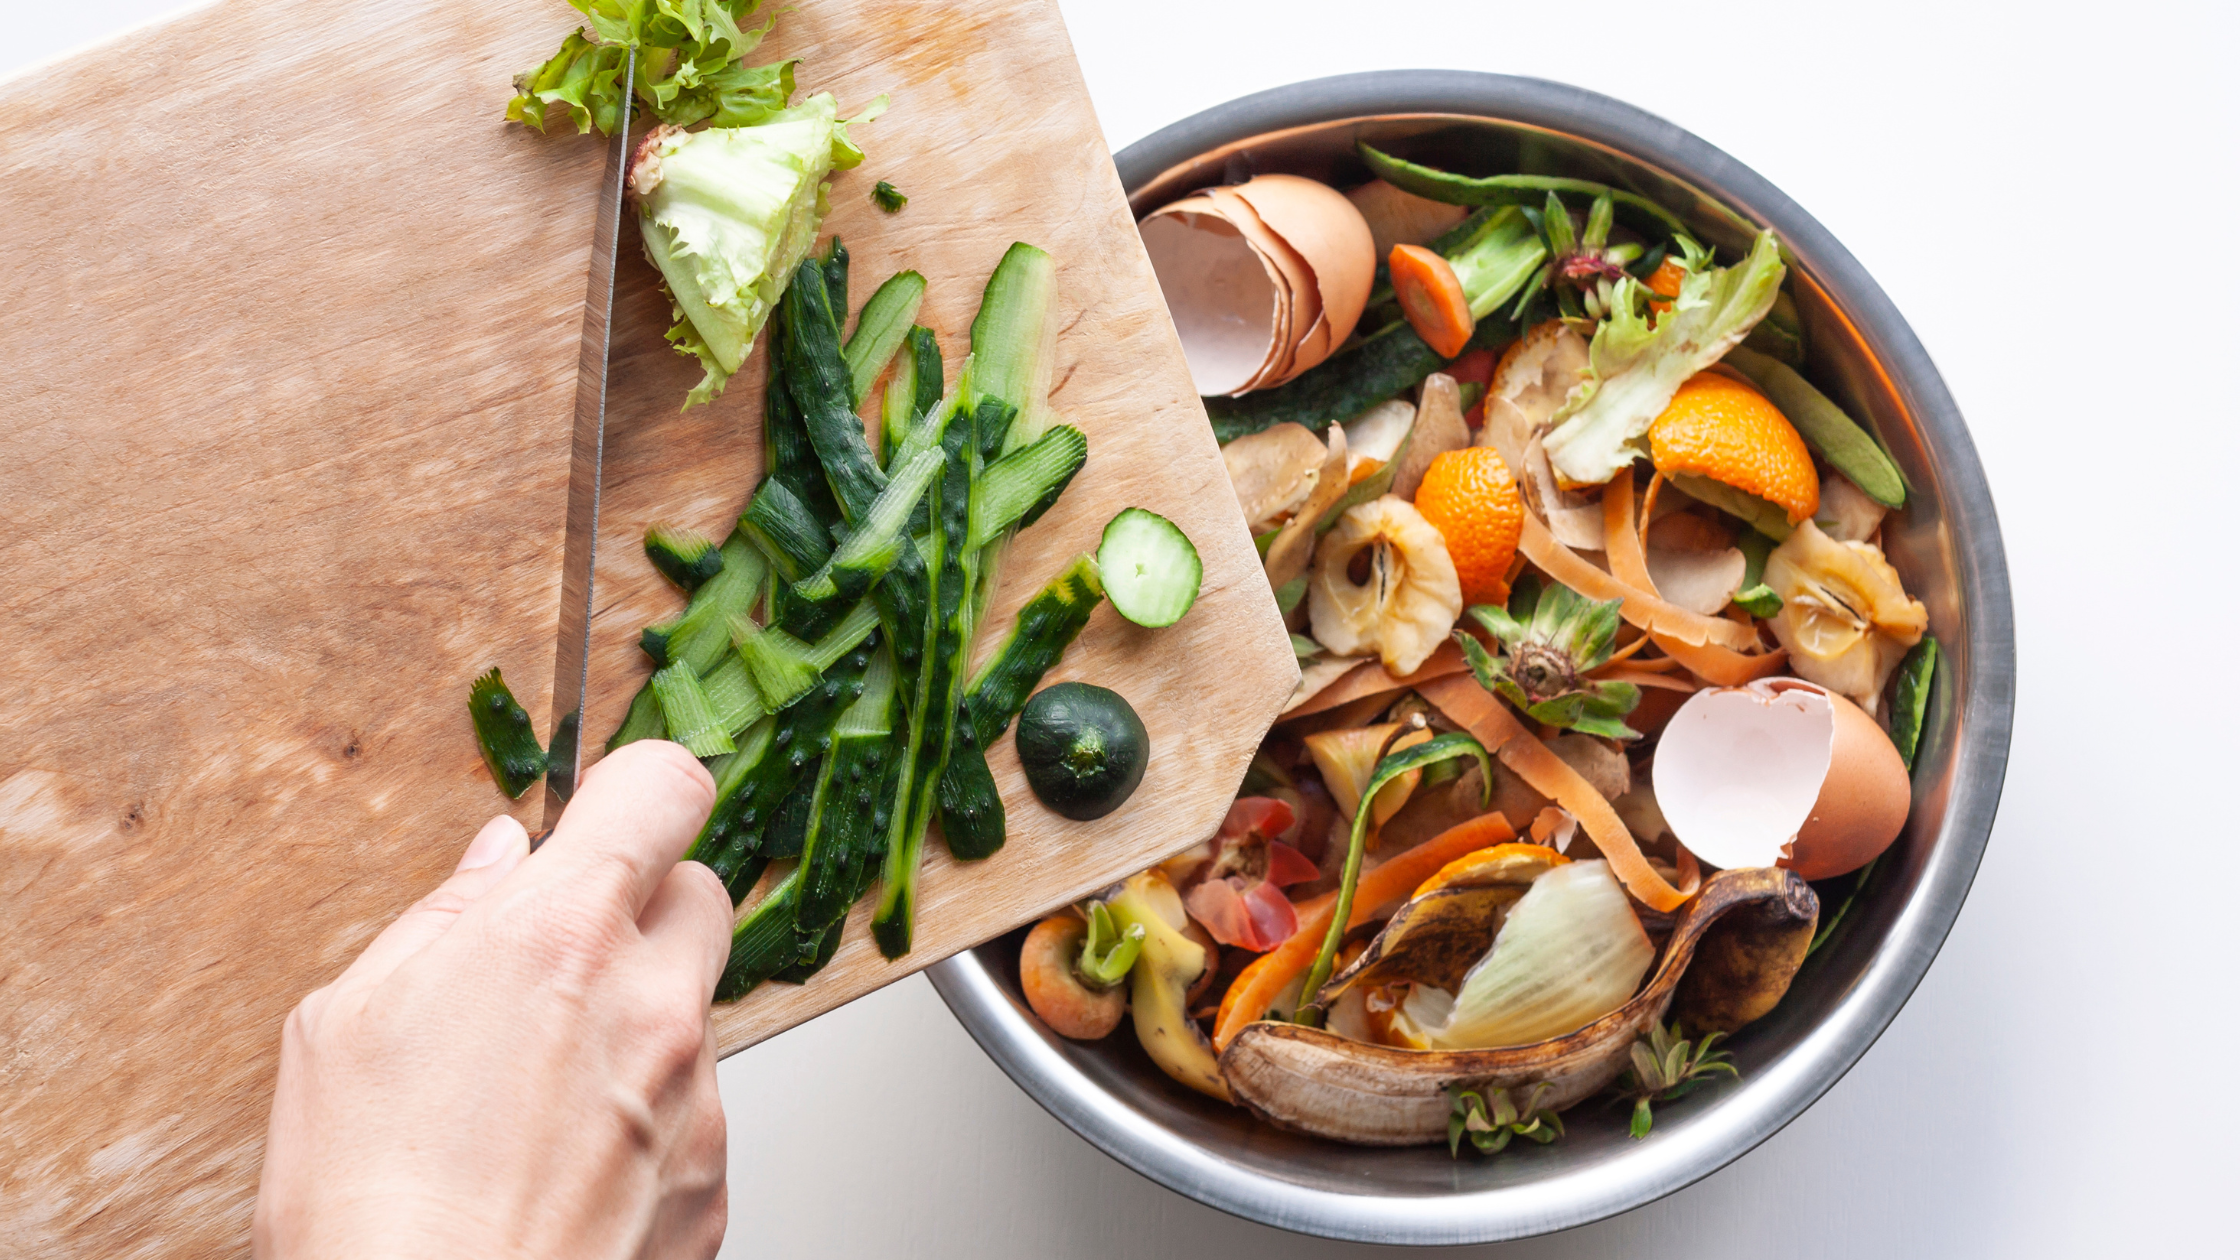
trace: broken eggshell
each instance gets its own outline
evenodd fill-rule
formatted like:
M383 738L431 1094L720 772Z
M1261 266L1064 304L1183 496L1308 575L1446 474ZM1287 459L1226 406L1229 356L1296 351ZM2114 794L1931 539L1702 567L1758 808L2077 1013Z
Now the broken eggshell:
M1724 869L1784 865L1813 880L1856 870L1884 850L1902 830L1910 805L1910 783L1902 760L1888 738L1860 708L1838 694L1801 680L1777 677L1739 687L1703 690L1684 703L1662 732L1652 768L1655 798L1673 835L1702 861Z
M1206 396L1240 393L1251 388L1272 356L1279 313L1290 309L1280 273L1208 199L1189 198L1160 209L1138 228L1173 320L1198 394Z
M1155 211L1138 226L1200 395L1236 394L1281 383L1321 362L1349 337L1365 306L1377 264L1369 228L1351 202L1323 184L1296 176L1268 175L1235 186L1210 188Z
M1786 941L1801 929L1809 940L1819 904L1809 885L1793 871L1752 869L1714 874L1682 912L1647 983L1626 1004L1574 1032L1532 1045L1469 1051L1417 1051L1358 1042L1321 1029L1267 1020L1247 1025L1229 1044L1218 1062L1233 1099L1279 1127L1339 1141L1380 1147L1444 1142L1452 1105L1447 1088L1547 1089L1538 1100L1545 1109L1560 1110L1596 1094L1630 1065L1633 1045L1664 1017L1706 934L1733 911L1749 905L1760 910L1735 922L1739 946L1758 933L1777 933ZM1763 996L1774 987L1785 991L1788 977L1751 972L1751 997L1734 1008L1771 1007ZM1714 1001L1722 976L1706 976L1698 1001ZM1753 956L1779 958L1779 950L1752 950Z

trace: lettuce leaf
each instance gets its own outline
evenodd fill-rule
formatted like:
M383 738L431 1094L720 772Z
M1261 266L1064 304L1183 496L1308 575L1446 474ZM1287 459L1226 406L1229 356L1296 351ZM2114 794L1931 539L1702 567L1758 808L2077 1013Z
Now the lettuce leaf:
M1609 319L1597 330L1590 346L1590 373L1552 417L1543 445L1559 478L1568 485L1599 485L1646 452L1644 435L1686 379L1716 362L1771 309L1785 273L1777 240L1770 230L1760 233L1745 260L1728 269L1696 265L1683 280L1678 297L1652 327L1640 299L1648 291L1630 277L1620 283Z
M776 24L774 16L756 29L739 25L763 0L569 0L587 19L587 28L570 34L550 60L516 79L517 94L507 105L505 118L544 130L548 123L548 106L561 105L580 132L611 135L619 118L621 71L626 57L636 54L638 97L658 121L682 127L708 119L715 126L748 126L787 106L793 87L793 60L753 67L738 64Z
M798 265L813 246L826 204L824 182L833 165L839 123L834 98L821 92L752 126L685 132L671 128L655 136L631 174L641 209L640 225L647 255L664 276L679 321L667 335L674 346L702 362L706 376L687 397L687 407L713 399L740 365Z

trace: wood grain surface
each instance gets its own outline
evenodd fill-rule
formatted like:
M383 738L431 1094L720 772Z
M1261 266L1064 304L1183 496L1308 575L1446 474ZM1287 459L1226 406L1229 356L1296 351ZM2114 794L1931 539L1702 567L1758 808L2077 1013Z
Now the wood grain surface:
M547 735L575 351L600 145L500 124L511 76L548 53L575 15L556 0L354 5L335 0L232 0L0 86L1 392L9 458L0 462L0 608L0 1253L25 1256L234 1254L245 1247L280 1024L288 1009L448 871L478 821L507 806L476 757L462 697L473 675L497 663ZM829 225L854 251L856 301L895 268L916 267L931 284L923 314L955 366L985 277L1012 239L1039 243L1060 259L1063 319L1054 405L1090 435L1090 462L1064 501L1011 549L988 633L1128 503L1175 518L1205 557L1205 594L1180 626L1152 633L1101 612L1056 674L1112 685L1135 703L1153 735L1152 767L1129 807L1093 825L1063 823L1025 792L1008 738L991 751L1013 838L997 858L965 867L929 848L915 953L890 965L868 946L859 909L839 958L806 986L768 985L715 1017L728 1053L1101 886L1211 832L1296 674L1054 8L1041 0L966 6L814 0L787 12L758 57L800 56L803 91L833 90L848 111L884 90L894 109L860 134L871 160L834 180ZM660 342L669 313L626 228L590 721L603 738L646 671L634 633L678 604L635 548L644 524L663 518L722 534L759 477L760 353L713 407L677 410L698 369ZM913 199L888 217L867 196L884 177Z

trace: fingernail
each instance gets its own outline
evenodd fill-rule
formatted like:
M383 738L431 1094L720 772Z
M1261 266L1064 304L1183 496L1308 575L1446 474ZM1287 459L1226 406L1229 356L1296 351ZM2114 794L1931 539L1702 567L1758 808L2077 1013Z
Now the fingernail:
M458 869L463 871L477 869L491 865L501 860L518 844L517 836L523 831L519 823L507 815L499 815L491 820L480 830L459 862Z

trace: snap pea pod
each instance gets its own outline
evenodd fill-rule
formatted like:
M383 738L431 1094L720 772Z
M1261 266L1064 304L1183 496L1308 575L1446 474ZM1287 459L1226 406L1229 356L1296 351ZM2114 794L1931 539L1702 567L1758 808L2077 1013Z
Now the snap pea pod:
M1475 206L1498 205L1540 206L1550 192L1596 197L1607 194L1625 213L1629 225L1651 237L1688 235L1685 224L1675 214L1646 197L1589 180L1520 174L1479 177L1460 176L1391 156L1364 142L1357 142L1357 150L1374 175L1409 193L1450 204Z
M1721 361L1743 373L1788 418L1808 444L1828 460L1829 464L1878 502L1891 509L1904 507L1907 486L1893 461L1860 425L1786 363L1741 346L1729 350Z

